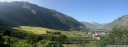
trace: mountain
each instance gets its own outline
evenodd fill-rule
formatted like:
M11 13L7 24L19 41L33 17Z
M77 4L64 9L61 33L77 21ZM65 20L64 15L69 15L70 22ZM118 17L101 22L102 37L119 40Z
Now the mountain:
M103 29L101 28L105 25L94 22L81 22L85 27L86 25L86 29L87 28L94 31L94 30Z
M59 12L55 10L42 7L38 6L39 5L32 4L28 2L20 2L17 1L13 2L0 2L0 25L3 26L1 25L16 26L33 26L42 27L54 29L63 30L79 30L81 29L80 26L84 27L86 26L84 26L78 21L71 17Z
M114 27L116 26L117 27L124 26L128 26L128 15L123 15L125 16L122 16L116 19L110 23L106 24L105 28L107 29L111 29L110 30Z

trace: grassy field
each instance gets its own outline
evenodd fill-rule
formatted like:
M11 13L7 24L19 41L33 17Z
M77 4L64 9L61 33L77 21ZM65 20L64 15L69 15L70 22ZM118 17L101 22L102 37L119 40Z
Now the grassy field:
M61 32L61 34L71 37L81 37L87 34L85 33L87 32L74 31L64 31L51 29L39 27L35 27L25 26L18 26L20 27L16 27L12 28L15 29L20 30L25 32L39 35L44 34L46 34L46 31L55 32Z
M12 28L23 32L34 34L37 35L47 34L46 31L55 32L62 32L60 33L67 36L69 40L94 40L90 37L85 37L86 33L87 32L74 31L64 31L51 29L39 27L35 27L25 26L18 26L20 27L16 27ZM64 47L96 47L95 42L89 42L91 43L79 44L63 44ZM22 39L21 41L23 41ZM25 41L25 40L24 39L24 41ZM17 44L18 44L18 43L17 42Z

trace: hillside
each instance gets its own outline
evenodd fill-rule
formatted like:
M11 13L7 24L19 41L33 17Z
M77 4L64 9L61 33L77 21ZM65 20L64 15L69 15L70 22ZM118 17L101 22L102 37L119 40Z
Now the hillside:
M107 24L105 27L107 29L111 29L116 26L117 27L123 26L127 26L128 24L128 15L125 15L116 19L112 22Z
M25 26L20 26L18 27L14 27L10 30L6 29L2 31L4 32L0 32L0 40L1 42L0 43L3 45L0 45L1 47L5 46L3 47L57 47L55 46L60 47L62 47L64 44L64 47L66 46L67 47L68 43L79 43L79 41L87 41L82 43L86 43L90 41L91 40L95 40L91 38L93 37L89 37L83 36L87 34L87 32L70 31L64 31L52 29L45 28L39 27ZM78 46L84 46L82 45L78 44L74 46L80 45ZM65 42L67 43L64 43Z
M55 10L50 9L38 6L39 5L32 4L28 2L19 2L15 1L17 2L0 2L0 25L3 26L1 25L12 26L32 26L41 27L54 29L63 30L80 30L80 26L84 27L86 26L84 26L79 22L73 18L62 13L58 12Z
M11 29L17 30L30 34L38 35L47 34L47 31L52 32L61 32L62 35L65 35L69 37L79 37L87 33L85 32L72 31L68 32L70 31L64 31L51 29L39 27L35 27L27 26L20 26L18 27L14 27Z
M87 26L85 27L92 31L97 31L95 30L104 29L101 27L104 27L104 24L100 24L95 22L92 23L88 22L80 22L85 26Z

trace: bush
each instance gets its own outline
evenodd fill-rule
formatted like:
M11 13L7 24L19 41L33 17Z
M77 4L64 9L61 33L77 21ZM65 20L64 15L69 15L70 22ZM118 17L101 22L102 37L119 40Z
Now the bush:
M26 40L19 40L19 41L14 43L14 44L11 45L11 47L33 47L33 45Z
M38 42L37 42L35 46L38 47L63 47L62 44L56 41L43 40Z
M50 34L59 35L62 33L60 32L51 32L53 31L49 32L51 31L46 31L46 34Z
M112 31L112 32L109 33L107 37L102 40L101 41L99 45L102 47L105 47L107 45L128 45L128 27L122 27L124 26L120 27L114 27Z
M10 38L9 36L3 36L4 43L3 41L4 47L10 47L10 41L11 43Z
M1 35L0 36L0 47L4 47L3 41L4 43L4 41Z
M11 31L6 29L5 31L4 29L3 35L6 36L10 36L11 32Z

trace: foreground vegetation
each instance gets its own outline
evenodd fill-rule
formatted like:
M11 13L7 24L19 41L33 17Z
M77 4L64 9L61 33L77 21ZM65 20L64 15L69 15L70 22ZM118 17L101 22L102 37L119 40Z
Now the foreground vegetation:
M6 29L4 30L0 30L4 32L1 32L0 41L0 47L63 47L61 41L62 40L66 39L66 36L65 35L57 34L35 34L31 33L28 31L24 32L23 30L14 29L8 30L10 29Z
M106 45L128 45L128 26L126 26L116 27L118 26L114 27L112 31L110 32L108 36L103 39L103 40L99 42L99 47L106 47Z
M2 46L9 47L105 47L107 45L127 45L128 43L128 34L127 36L128 32L128 28L127 30L128 27L117 27L113 28L113 30L107 35L109 36L104 37L102 40L98 41L96 41L90 37L85 37L86 33L86 32L70 31L63 31L51 29L38 27L22 26L18 26L20 27L15 27L11 30L0 30L2 31L0 37L0 47L4 47ZM87 44L86 42L84 43L78 41L80 41L87 41ZM73 44L71 43L69 42L73 42ZM76 43L77 42L79 43Z
M64 31L51 29L38 27L24 26L18 26L20 27L15 27L11 30L0 30L4 32L1 32L0 41L0 47L4 47L2 46L9 47L105 47L107 45L127 45L128 43L127 44L128 40L126 39L128 39L127 35L128 33L128 29L127 29L128 27L117 27L113 28L113 30L107 35L109 36L104 37L102 40L98 41L97 41L93 39L91 38L93 37L85 37L86 33L87 32L69 31ZM83 43L81 41L88 41Z
M62 41L66 41L65 42L68 43L71 41L75 41L86 40L84 41L88 40L92 40L92 38L90 38L83 36L87 33L85 32L71 31L63 31L51 29L38 27L23 26L18 26L20 27L15 27L10 30L6 29L8 30L5 29L0 31L4 31L0 33L2 34L1 35L0 39L1 37L0 43L1 41L1 47L5 46L6 47L62 47L66 45L67 44L62 44L65 43ZM78 43L79 47L81 44L82 47L81 43L80 45Z

